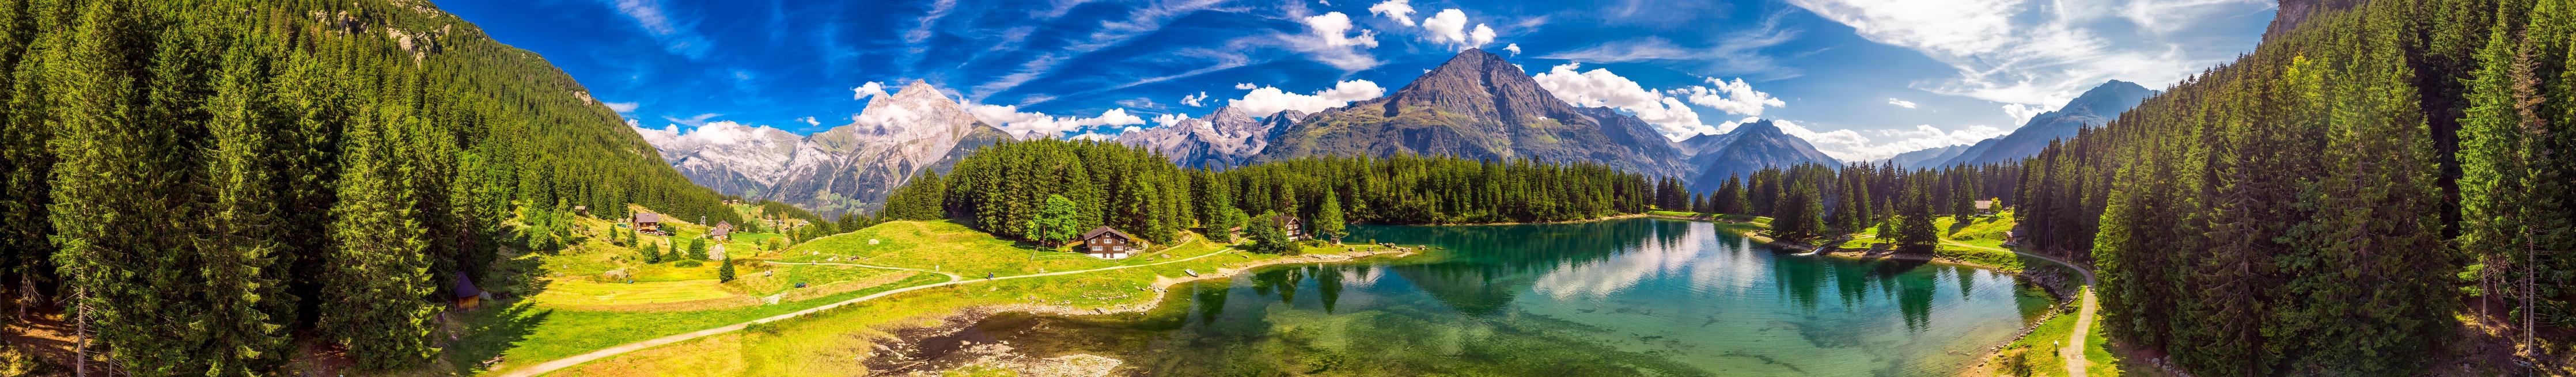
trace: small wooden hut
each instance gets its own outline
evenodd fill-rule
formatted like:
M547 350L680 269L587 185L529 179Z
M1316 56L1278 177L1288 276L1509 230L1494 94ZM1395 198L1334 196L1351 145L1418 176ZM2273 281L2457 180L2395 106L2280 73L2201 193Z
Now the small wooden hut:
M453 276L453 288L454 294L452 300L454 307L461 310L471 310L479 307L480 302L489 297L489 293L480 289L472 281L467 275L461 273Z
M1272 221L1281 228L1284 233L1292 240L1302 240L1308 238L1302 228L1302 220L1296 217L1287 215L1281 215L1272 218Z
M707 235L710 239L721 242L730 240L729 234L733 230L734 226L727 221L719 221L715 226L711 228Z

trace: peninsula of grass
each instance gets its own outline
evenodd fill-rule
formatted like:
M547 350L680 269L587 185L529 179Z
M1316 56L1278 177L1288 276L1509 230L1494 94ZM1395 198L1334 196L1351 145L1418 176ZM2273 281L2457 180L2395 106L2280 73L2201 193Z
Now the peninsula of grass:
M946 281L942 275L917 274L901 281L804 300L768 305L756 305L714 310L651 312L591 311L552 308L537 300L518 300L501 307L466 312L460 323L467 325L466 335L448 343L446 352L452 365L469 369L478 362L500 355L510 365L528 365L627 343L722 326L796 311L883 291ZM472 369L458 371L469 375Z
M1154 245L1133 257L1115 260L1101 259L1079 253L1060 251L1030 243L1006 240L948 221L892 221L856 231L812 240L785 250L782 263L845 263L941 271L972 278L1011 276L1153 263L1202 255L1225 249L1223 245L1186 234L1173 245Z

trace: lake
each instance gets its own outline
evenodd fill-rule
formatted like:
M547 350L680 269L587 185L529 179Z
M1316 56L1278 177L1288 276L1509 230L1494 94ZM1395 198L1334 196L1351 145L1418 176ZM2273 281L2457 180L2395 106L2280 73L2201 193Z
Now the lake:
M1785 253L1701 222L1643 218L1566 224L1466 226L1352 226L1349 241L1439 246L1421 256L1330 264L1273 266L1235 277L1175 285L1163 305L1151 312L1094 316L999 314L968 329L978 341L1004 341L1026 355L1038 357L1083 353L1122 359L1131 374L1175 376L1364 375L1423 376L1947 376L1974 364L1987 348L2003 343L2050 305L2047 295L2010 275L1976 268L1908 261L1865 261Z

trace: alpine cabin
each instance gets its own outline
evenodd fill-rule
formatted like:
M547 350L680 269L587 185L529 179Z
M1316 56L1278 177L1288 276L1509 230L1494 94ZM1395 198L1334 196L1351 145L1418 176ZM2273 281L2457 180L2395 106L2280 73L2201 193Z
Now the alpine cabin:
M1075 250L1102 259L1124 259L1141 250L1144 244L1140 239L1107 226L1102 226L1085 233L1076 239Z
M1308 238L1302 228L1302 220L1293 216L1281 215L1273 218L1272 221L1281 228L1290 240L1302 240Z
M730 240L729 234L735 227L727 221L720 221L708 231L707 237L713 240L721 242Z
M638 211L630 217L630 223L637 232L652 234L662 234L659 227L660 217L658 214Z

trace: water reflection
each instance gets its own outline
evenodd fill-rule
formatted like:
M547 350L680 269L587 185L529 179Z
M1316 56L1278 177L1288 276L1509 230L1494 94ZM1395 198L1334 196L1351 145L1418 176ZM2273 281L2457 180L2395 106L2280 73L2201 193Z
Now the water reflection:
M1862 262L1787 255L1701 223L1642 219L1574 224L1446 227L1353 226L1351 240L1437 245L1445 249L1419 257L1352 264L1276 266L1231 279L1187 284L1160 309L1147 313L1096 317L1040 317L1033 321L999 322L982 330L1042 357L1071 353L1107 354L1128 361L1129 373L1147 375L1236 375L1286 373L1314 375L1748 375L1755 376L1948 374L1974 361L1968 355L2005 339L2044 304L2029 288L1972 290L1974 286L2016 287L2011 276L1958 267L1899 261Z

